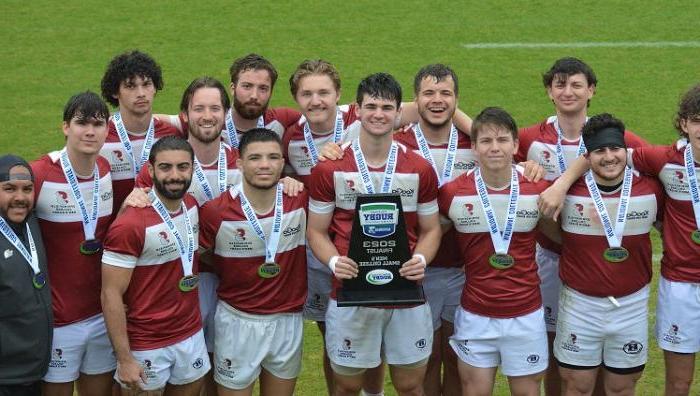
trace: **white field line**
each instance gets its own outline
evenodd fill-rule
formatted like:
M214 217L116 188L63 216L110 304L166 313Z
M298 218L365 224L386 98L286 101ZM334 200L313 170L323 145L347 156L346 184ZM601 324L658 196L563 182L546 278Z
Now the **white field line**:
M700 41L623 41L619 42L581 42L559 43L463 43L462 47L468 49L529 49L552 48L607 48L611 47L630 48L638 47L655 48L686 47L700 47Z

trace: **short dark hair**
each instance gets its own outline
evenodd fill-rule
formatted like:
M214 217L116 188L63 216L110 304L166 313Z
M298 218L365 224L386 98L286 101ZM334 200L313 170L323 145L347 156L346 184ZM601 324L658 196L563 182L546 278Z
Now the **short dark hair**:
M204 76L205 77L200 77L193 80L186 89L183 94L180 105L180 110L185 113L188 111L190 102L196 91L202 88L215 88L219 90L222 105L224 110L230 108L230 99L223 84L218 80L212 77Z
M548 71L543 74L542 79L545 88L551 87L554 80L564 79L564 80L573 75L581 73L586 77L588 85L597 85L597 78L591 67L581 60L573 57L565 57L555 61L555 62Z
M419 93L422 80L428 77L434 78L436 82L440 82L449 77L451 77L454 83L454 92L455 96L458 96L458 90L459 90L457 77L454 71L449 67L443 64L430 64L420 69L414 79L414 94L416 97Z
M273 141L277 143L282 147L282 142L278 134L270 129L264 128L254 128L249 130L242 134L239 144L239 153L242 158L246 149L249 144L257 142L271 142Z
M684 132L681 127L681 122L700 118L700 84L699 84L692 87L684 94L679 103L678 110L674 120L674 126L682 137L688 138L688 134Z
M118 101L114 96L118 94L121 82L130 80L136 77L149 78L153 83L156 91L162 90L164 84L160 67L151 56L137 50L119 54L111 60L107 67L101 82L101 86L102 98L115 107L119 105Z
M190 161L193 162L194 160L194 152L189 142L181 137L174 135L170 135L160 139L154 143L149 154L149 162L151 165L155 165L156 158L157 154L163 151L176 150L189 152L190 156Z
M278 73L277 71L270 61L260 55L253 53L248 54L248 55L235 59L229 69L230 75L231 83L237 84L240 74L241 73L248 70L266 70L269 74L271 81L271 88L273 88L278 77Z
M583 127L581 132L582 136L587 135L594 135L598 132L608 128L612 128L617 129L624 133L625 129L625 124L619 119L615 118L612 114L606 113L602 113L590 117Z
M63 116L63 121L69 123L76 116L82 121L93 119L99 119L107 122L110 115L108 107L102 99L95 93L88 90L74 95L68 100L64 107Z
M514 140L518 140L518 128L516 122L510 114L500 107L487 107L478 114L473 121L470 135L473 142L476 142L479 134L483 129L484 127L489 126L502 127L509 131Z
M324 75L329 77L333 83L337 92L339 92L341 87L341 83L339 74L336 68L331 63L321 59L314 60L305 60L299 65L289 79L291 95L295 98L299 87L300 80L305 77L311 75Z
M357 91L356 100L357 104L361 106L365 95L366 94L373 98L396 101L397 109L400 107L402 99L402 92L401 87L397 80L391 75L387 73L377 73L368 76L361 80L358 86Z

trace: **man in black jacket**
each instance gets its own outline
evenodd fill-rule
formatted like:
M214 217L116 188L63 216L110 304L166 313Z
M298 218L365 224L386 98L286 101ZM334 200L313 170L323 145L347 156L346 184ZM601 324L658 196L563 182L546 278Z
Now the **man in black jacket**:
M22 158L12 155L5 155L0 158L0 396L19 396L40 395L41 379L47 371L50 358L53 321L51 305L51 292L48 284L47 263L40 230L33 212L34 202L34 183L30 166Z

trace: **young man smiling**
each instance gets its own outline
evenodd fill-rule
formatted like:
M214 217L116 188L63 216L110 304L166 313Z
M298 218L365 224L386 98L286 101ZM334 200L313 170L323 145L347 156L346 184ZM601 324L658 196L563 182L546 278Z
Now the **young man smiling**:
M319 163L312 171L308 239L314 254L320 261L328 264L336 279L326 318L326 346L334 373L335 395L356 395L361 390L364 371L381 364L380 348L389 365L394 385L400 395L420 394L427 361L432 343L432 326L427 304L403 308L338 307L335 300L341 280L357 277L357 264L347 256L357 193L392 193L400 189L407 192L401 196L409 242L413 257L402 265L399 274L407 279L416 281L423 278L427 260L431 261L439 245L440 233L436 202L437 192L437 178L429 163L392 139L392 130L400 112L401 88L393 77L383 72L366 77L359 83L356 97L357 111L361 124L359 136L345 149L343 159ZM349 347L354 353L344 353Z

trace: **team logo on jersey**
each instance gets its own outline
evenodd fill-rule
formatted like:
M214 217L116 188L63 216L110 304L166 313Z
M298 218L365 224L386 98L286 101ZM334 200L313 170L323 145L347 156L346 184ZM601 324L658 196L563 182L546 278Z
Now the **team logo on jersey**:
M246 233L245 229L241 228L237 228L235 231L234 240L236 240L238 242L242 242L246 240Z
M538 363L540 359L540 356L536 354L531 354L526 359L529 364L533 365Z
M169 235L170 234L166 231L160 231L158 234L160 244L164 246L170 244Z
M202 358L198 358L193 362L192 367L195 369L199 369L203 367L204 365L203 359Z
M227 358L222 358L216 365L216 370L218 374L228 378L234 378L235 376L235 371L231 369L232 365L232 360Z
M419 350L423 350L426 347L427 343L426 339L424 338L422 338L417 341L416 341L415 345Z
M56 201L59 204L64 205L69 203L68 197L68 193L64 191L56 191L55 195Z
M473 216L473 213L474 205L470 203L465 203L463 207L464 212L464 216Z
M540 154L541 162L548 163L550 162L551 154L549 151L542 151Z
M348 338L344 338L343 340L342 347L338 349L337 353L339 358L351 359L355 359L356 357L356 352L352 350L352 341Z
M634 340L627 343L623 346L623 351L627 354L635 355L641 353L642 349L644 348L642 343Z
M54 368L66 368L67 366L67 362L63 357L63 353L62 349L58 348L54 348L52 352L52 357L49 363L49 367Z
M309 148L308 147L304 145L305 146L301 146L301 149L302 151L306 157L310 157L309 150Z
M355 183L354 180L348 179L346 179L345 182L345 186L348 193L356 193Z
M113 163L120 162L124 161L123 152L120 150L113 150L112 153Z
M578 352L580 352L580 348L577 344L577 335L573 333L570 333L568 339L562 343L561 347L566 350L577 353Z
M387 284L393 281L393 272L383 269L374 269L376 270L369 271L366 275L366 281L373 285L382 285Z
M363 233L368 236L374 238L381 238L393 235L398 224L398 216L399 212L396 203L371 203L360 205L359 215Z
M578 203L574 205L576 210L579 215L579 216L583 217L584 215L584 205L579 203Z
M678 181L682 183L684 179L685 173L681 171L675 171L675 175Z

